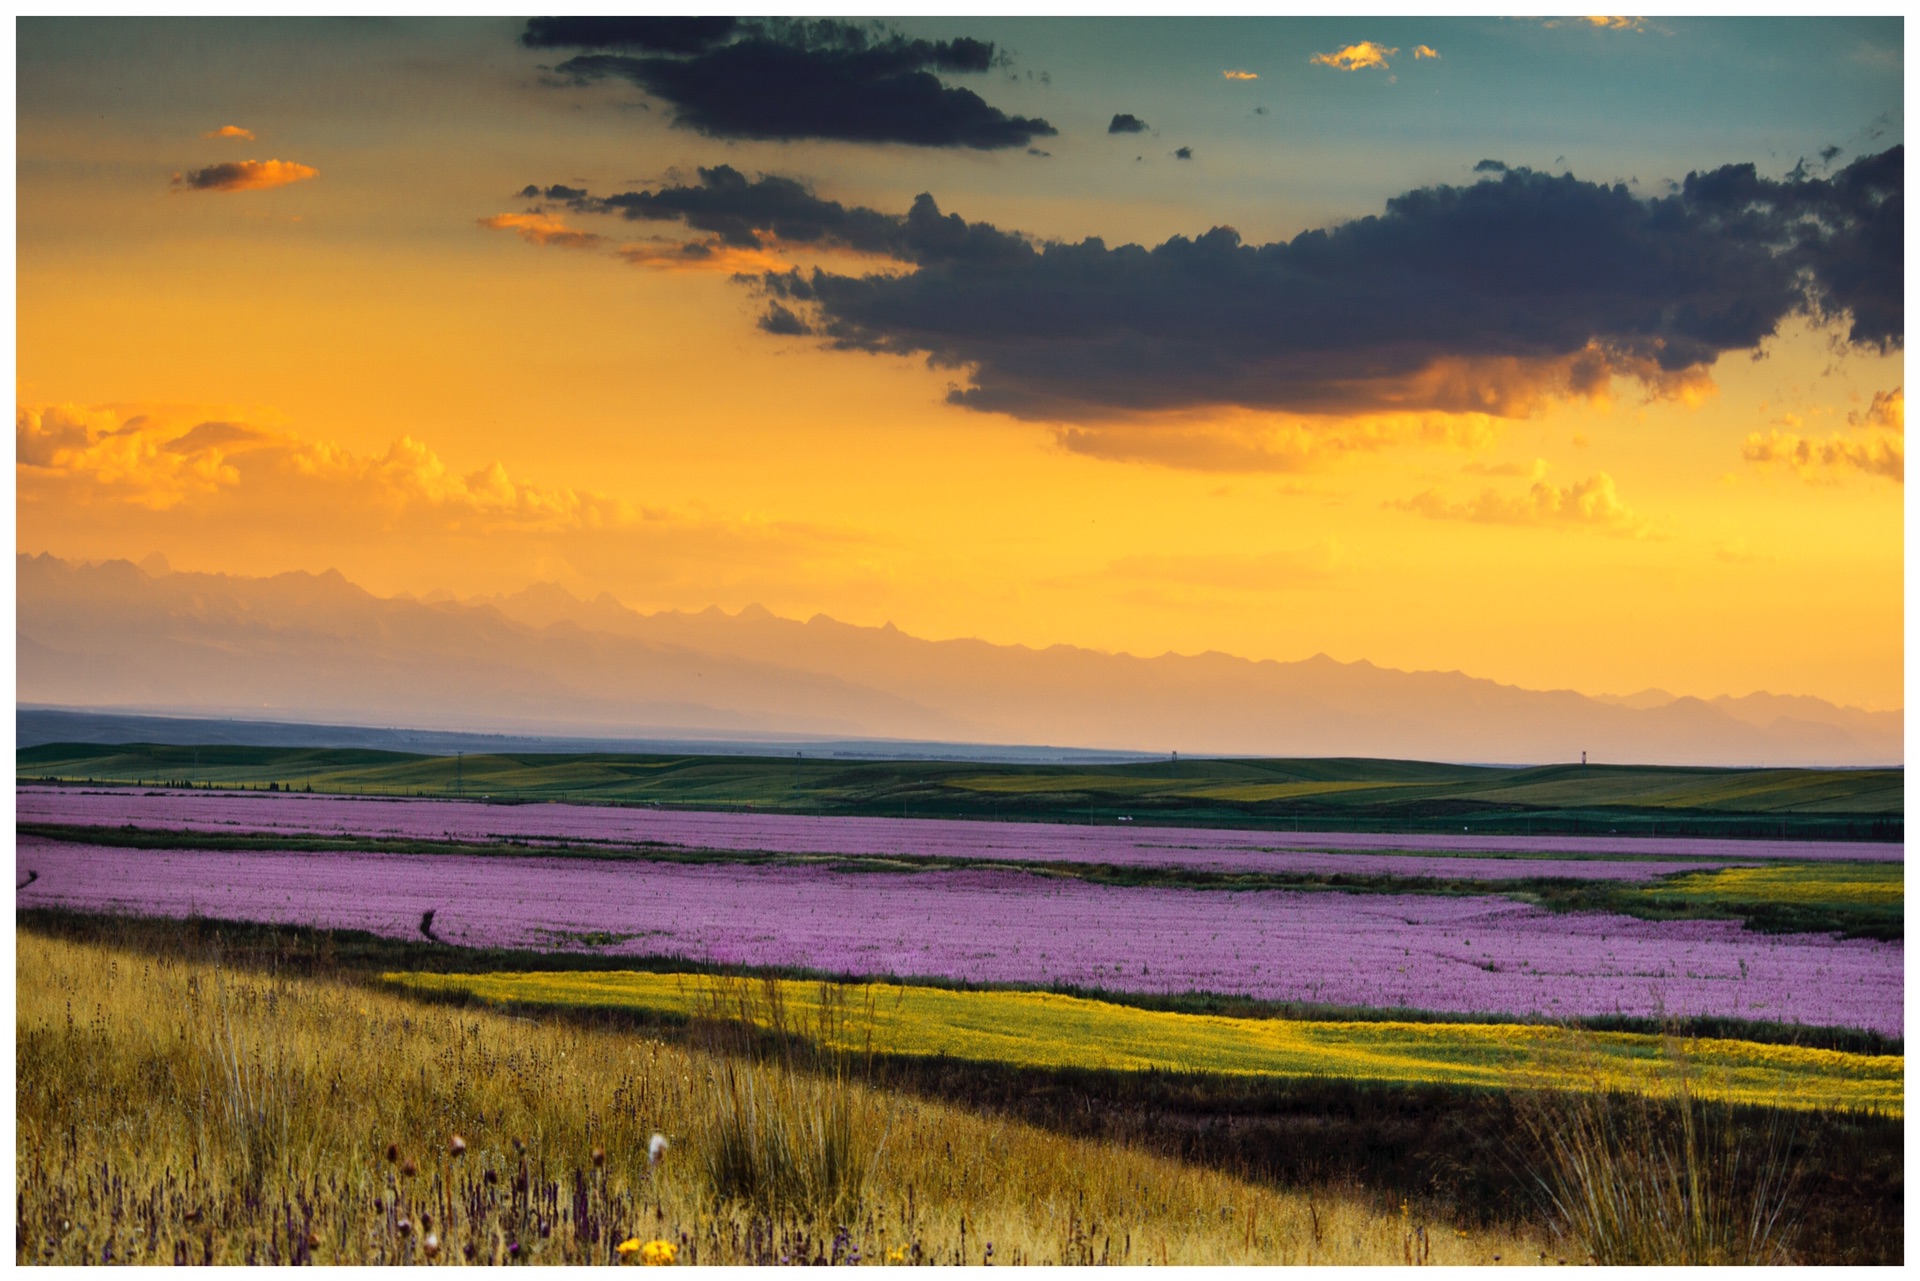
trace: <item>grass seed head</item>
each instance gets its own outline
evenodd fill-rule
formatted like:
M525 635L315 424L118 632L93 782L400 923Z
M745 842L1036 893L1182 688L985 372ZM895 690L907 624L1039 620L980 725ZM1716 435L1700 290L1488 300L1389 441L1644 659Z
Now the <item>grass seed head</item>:
M464 1155L467 1149L467 1144L462 1135L455 1134L449 1139L448 1146L449 1154L454 1157L460 1157Z
M649 1165L657 1165L663 1158L669 1149L670 1145L668 1139L663 1134L655 1132L651 1137L648 1146L648 1155Z
M604 1167L606 1157L604 1148L597 1146L593 1148L591 1156L592 1164L597 1168Z
M386 1160L390 1163L394 1163L398 1161L399 1157L399 1151L397 1143L389 1143L386 1149Z
M418 1168L414 1160L410 1157L401 1161L399 1169L402 1176L408 1178L416 1177Z

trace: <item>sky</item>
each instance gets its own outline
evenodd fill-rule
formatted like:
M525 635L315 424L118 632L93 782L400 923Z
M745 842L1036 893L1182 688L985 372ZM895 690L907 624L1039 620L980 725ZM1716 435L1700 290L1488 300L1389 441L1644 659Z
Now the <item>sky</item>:
M335 568L375 593L491 595L546 581L642 609L764 608L998 643L1352 660L1595 693L1803 693L1879 710L1903 705L1903 23L1897 19L911 19L884 21L22 19L18 22L16 491L19 550L252 575Z

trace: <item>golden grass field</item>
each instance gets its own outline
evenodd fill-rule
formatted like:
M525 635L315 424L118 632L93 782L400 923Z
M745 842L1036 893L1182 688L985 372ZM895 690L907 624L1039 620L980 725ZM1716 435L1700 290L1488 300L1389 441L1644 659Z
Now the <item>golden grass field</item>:
M966 991L913 985L833 985L782 979L778 998L802 1026L815 1023L824 997L858 1014L845 1025L846 1046L888 1054L942 1056L1044 1068L1186 1071L1228 1074L1298 1076L1494 1087L1573 1087L1660 1093L1672 1089L1676 1064L1670 1042L1647 1034L1581 1032L1551 1025L1292 1021L1155 1011L1050 993L1010 991ZM1903 1114L1904 1056L1877 1056L1730 1040L1687 1039L1678 1045L1695 1097L1803 1109L1848 1109ZM612 971L575 972L387 975L388 981L415 990L462 993L495 1003L647 1010L687 1017L711 1009L729 982L709 976ZM745 1013L765 1019L766 1001Z
M17 942L17 1262L608 1262L673 1254L679 1263L762 1262L856 1255L859 1262L986 1262L1026 1262L1455 1264L1538 1261L1552 1243L1530 1231L1466 1230L1371 1206L1361 1194L1283 1192L1123 1146L1082 1140L837 1078L568 1019L538 1020L418 998L344 978L296 978L219 965L217 957L122 950L20 932ZM802 1147L822 1116L845 1127L837 1151L852 1177L836 1216L716 1200L708 1172L744 1119ZM646 1153L655 1130L672 1143L658 1167Z

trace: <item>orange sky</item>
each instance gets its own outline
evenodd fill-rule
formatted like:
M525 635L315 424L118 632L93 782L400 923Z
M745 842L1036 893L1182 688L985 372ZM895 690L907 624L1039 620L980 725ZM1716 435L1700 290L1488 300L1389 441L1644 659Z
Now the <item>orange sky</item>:
M1402 131L1383 138L1377 175L1289 183L1300 157L1268 156L1270 183L1237 124L1192 124L1204 181L1164 159L1132 194L1061 135L1046 178L1016 181L1014 156L830 142L718 142L617 105L601 88L557 96L499 22L431 46L429 95L372 87L354 109L302 91L354 62L312 60L251 34L235 48L282 58L279 93L243 80L230 95L184 88L157 110L123 87L101 101L44 88L72 55L69 32L22 30L18 287L18 548L70 557L166 555L176 567L254 574L334 567L375 592L496 593L546 579L644 609L747 605L898 627L921 636L1296 659L1315 653L1590 692L1806 693L1878 709L1902 704L1903 355L1847 346L1841 329L1790 318L1759 354L1734 351L1666 397L1621 377L1593 398L1554 394L1508 417L1436 412L1348 415L1211 407L1053 422L964 409L942 400L966 372L759 331L762 301L727 275L778 259L871 271L854 258L759 249L716 270L661 269L688 229L528 209L520 185L583 180L597 192L722 160L744 172L803 173L822 196L896 211L931 189L944 209L1044 236L1158 240L1229 221L1262 240L1373 212L1395 193L1463 175L1490 144L1463 132L1439 161ZM1018 84L990 95L1063 124L1093 91L1061 60L1055 98ZM1642 180L1745 158L1732 128L1725 147L1684 162L1649 143ZM195 188L192 174L247 159L310 169L220 171ZM185 84L186 55L157 59L159 84ZM1213 72L1194 97L1241 89ZM1286 76L1348 74L1301 60ZM1592 143L1597 165L1635 144ZM425 55L412 35L387 56Z

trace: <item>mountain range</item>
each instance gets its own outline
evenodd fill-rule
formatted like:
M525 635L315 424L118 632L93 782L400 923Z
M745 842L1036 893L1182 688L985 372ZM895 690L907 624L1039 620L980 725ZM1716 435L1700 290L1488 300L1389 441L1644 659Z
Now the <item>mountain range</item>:
M969 639L932 641L818 615L802 622L762 610L638 613L605 594L586 601L550 583L495 597L377 597L333 571L258 578L172 571L162 559L79 563L24 553L16 557L18 700L23 703L266 719L340 720L431 729L584 735L802 735L1172 751L1190 755L1357 756L1516 764L1578 760L1670 764L1878 766L1903 762L1903 714L1838 706L1814 697L1764 693L1706 699L1649 690L1621 697L1525 689L1455 672L1408 672L1318 655L1301 661L1251 660L1218 653L1140 657L1059 644L1041 649Z

